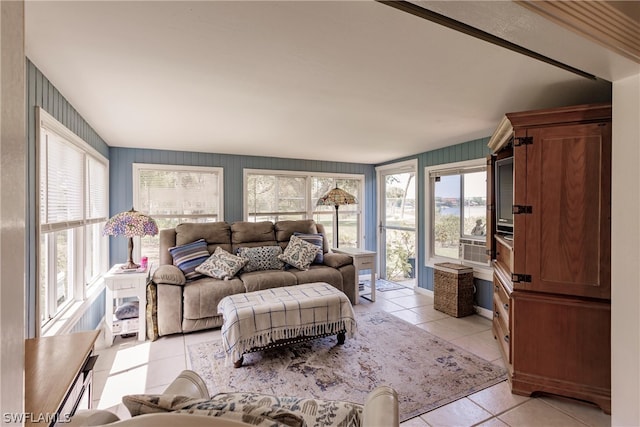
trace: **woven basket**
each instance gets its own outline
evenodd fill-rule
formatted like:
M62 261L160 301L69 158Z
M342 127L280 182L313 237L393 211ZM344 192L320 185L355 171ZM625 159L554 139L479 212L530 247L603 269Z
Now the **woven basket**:
M473 279L473 269L459 264L451 263L439 263L434 266L435 270L434 291L434 308L451 316L458 317L463 317L475 313L473 305L474 286Z

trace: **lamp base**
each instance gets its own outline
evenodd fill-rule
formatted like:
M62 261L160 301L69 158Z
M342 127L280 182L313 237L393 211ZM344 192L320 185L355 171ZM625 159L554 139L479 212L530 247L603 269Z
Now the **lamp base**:
M130 261L126 263L121 265L120 268L123 270L134 270L139 268L141 266L131 261Z

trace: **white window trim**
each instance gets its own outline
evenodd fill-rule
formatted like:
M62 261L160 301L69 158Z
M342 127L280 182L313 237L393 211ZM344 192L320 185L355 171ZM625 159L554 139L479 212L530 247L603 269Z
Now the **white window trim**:
M74 299L69 303L44 325L41 324L40 315L40 284L38 279L36 282L36 330L41 336L45 336L69 332L83 314L87 310L104 287L104 283L101 274L90 283L83 287L79 282L74 282ZM42 108L37 106L35 111L38 127L36 133L36 175L38 182L38 190L39 192L40 166L41 128L57 134L87 154L104 163L108 174L110 161L94 148L56 119ZM40 205L40 197L36 197L36 204L35 209L37 213L36 242L36 256L38 260L42 256L40 252L41 228L39 219ZM74 263L74 274L84 274L83 268L86 261L84 257ZM104 271L108 270L108 242L105 241L105 253L102 261ZM109 179L105 181L107 213L109 209ZM38 261L36 267L35 277L40 278L40 267ZM85 224L94 223L99 220L88 220ZM76 234L76 239L82 238L77 234L83 234L84 230ZM50 231L55 231L56 226L52 226Z
M425 167L424 183L425 193L425 265L433 269L436 263L449 262L459 262L474 269L474 277L484 280L492 281L492 267L488 266L484 267L474 263L466 263L461 260L455 260L433 254L433 206L433 200L434 196L431 184L430 176L432 172L460 169L482 166L486 165L486 158L481 158L472 160L429 166Z
M248 197L247 178L249 174L264 175L287 176L306 177L306 191L309 196L311 193L311 177L327 177L335 179L343 179L356 180L360 181L361 194L357 197L358 201L359 227L362 232L358 243L358 247L363 247L366 237L365 222L364 218L365 194L364 188L365 180L364 174L333 173L285 170L261 169L249 169L245 168L243 171L243 217L246 222L249 214L248 203ZM315 201L308 197L305 215L307 218L309 213L313 213L315 209Z
M183 165L174 165L150 163L132 163L133 189L133 207L138 210L135 205L139 203L139 174L140 170L148 169L168 171L184 171L218 173L219 212L217 216L219 221L224 221L224 167L197 166ZM134 258L140 259L141 251L140 237L134 237ZM199 218L207 215L181 215L181 217L188 217Z

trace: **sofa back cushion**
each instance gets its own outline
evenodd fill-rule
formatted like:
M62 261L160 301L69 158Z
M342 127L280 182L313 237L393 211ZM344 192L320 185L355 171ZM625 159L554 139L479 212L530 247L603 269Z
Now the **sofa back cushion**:
M214 252L217 247L220 247L226 251L231 252L231 229L229 223L222 221L223 222L205 223L183 223L176 226L176 240L175 245L179 246L201 239L205 240L210 254Z
M283 220L275 223L274 227L277 241L283 250L286 249L291 237L294 233L309 234L314 234L318 233L315 221L313 220Z
M255 222L238 221L231 224L231 236L232 250L231 252L235 254L239 247L246 247L275 246L277 243L275 237L274 225L271 221Z

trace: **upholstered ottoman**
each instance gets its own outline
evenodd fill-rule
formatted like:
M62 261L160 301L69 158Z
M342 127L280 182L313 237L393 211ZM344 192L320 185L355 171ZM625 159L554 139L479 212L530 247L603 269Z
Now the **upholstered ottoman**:
M327 283L317 282L306 284L276 288L228 296L222 299L218 306L218 313L223 316L222 339L227 363L233 362L236 369L243 364L243 354L330 335L338 335L338 344L343 344L346 336L353 337L357 327L352 305L345 294Z

